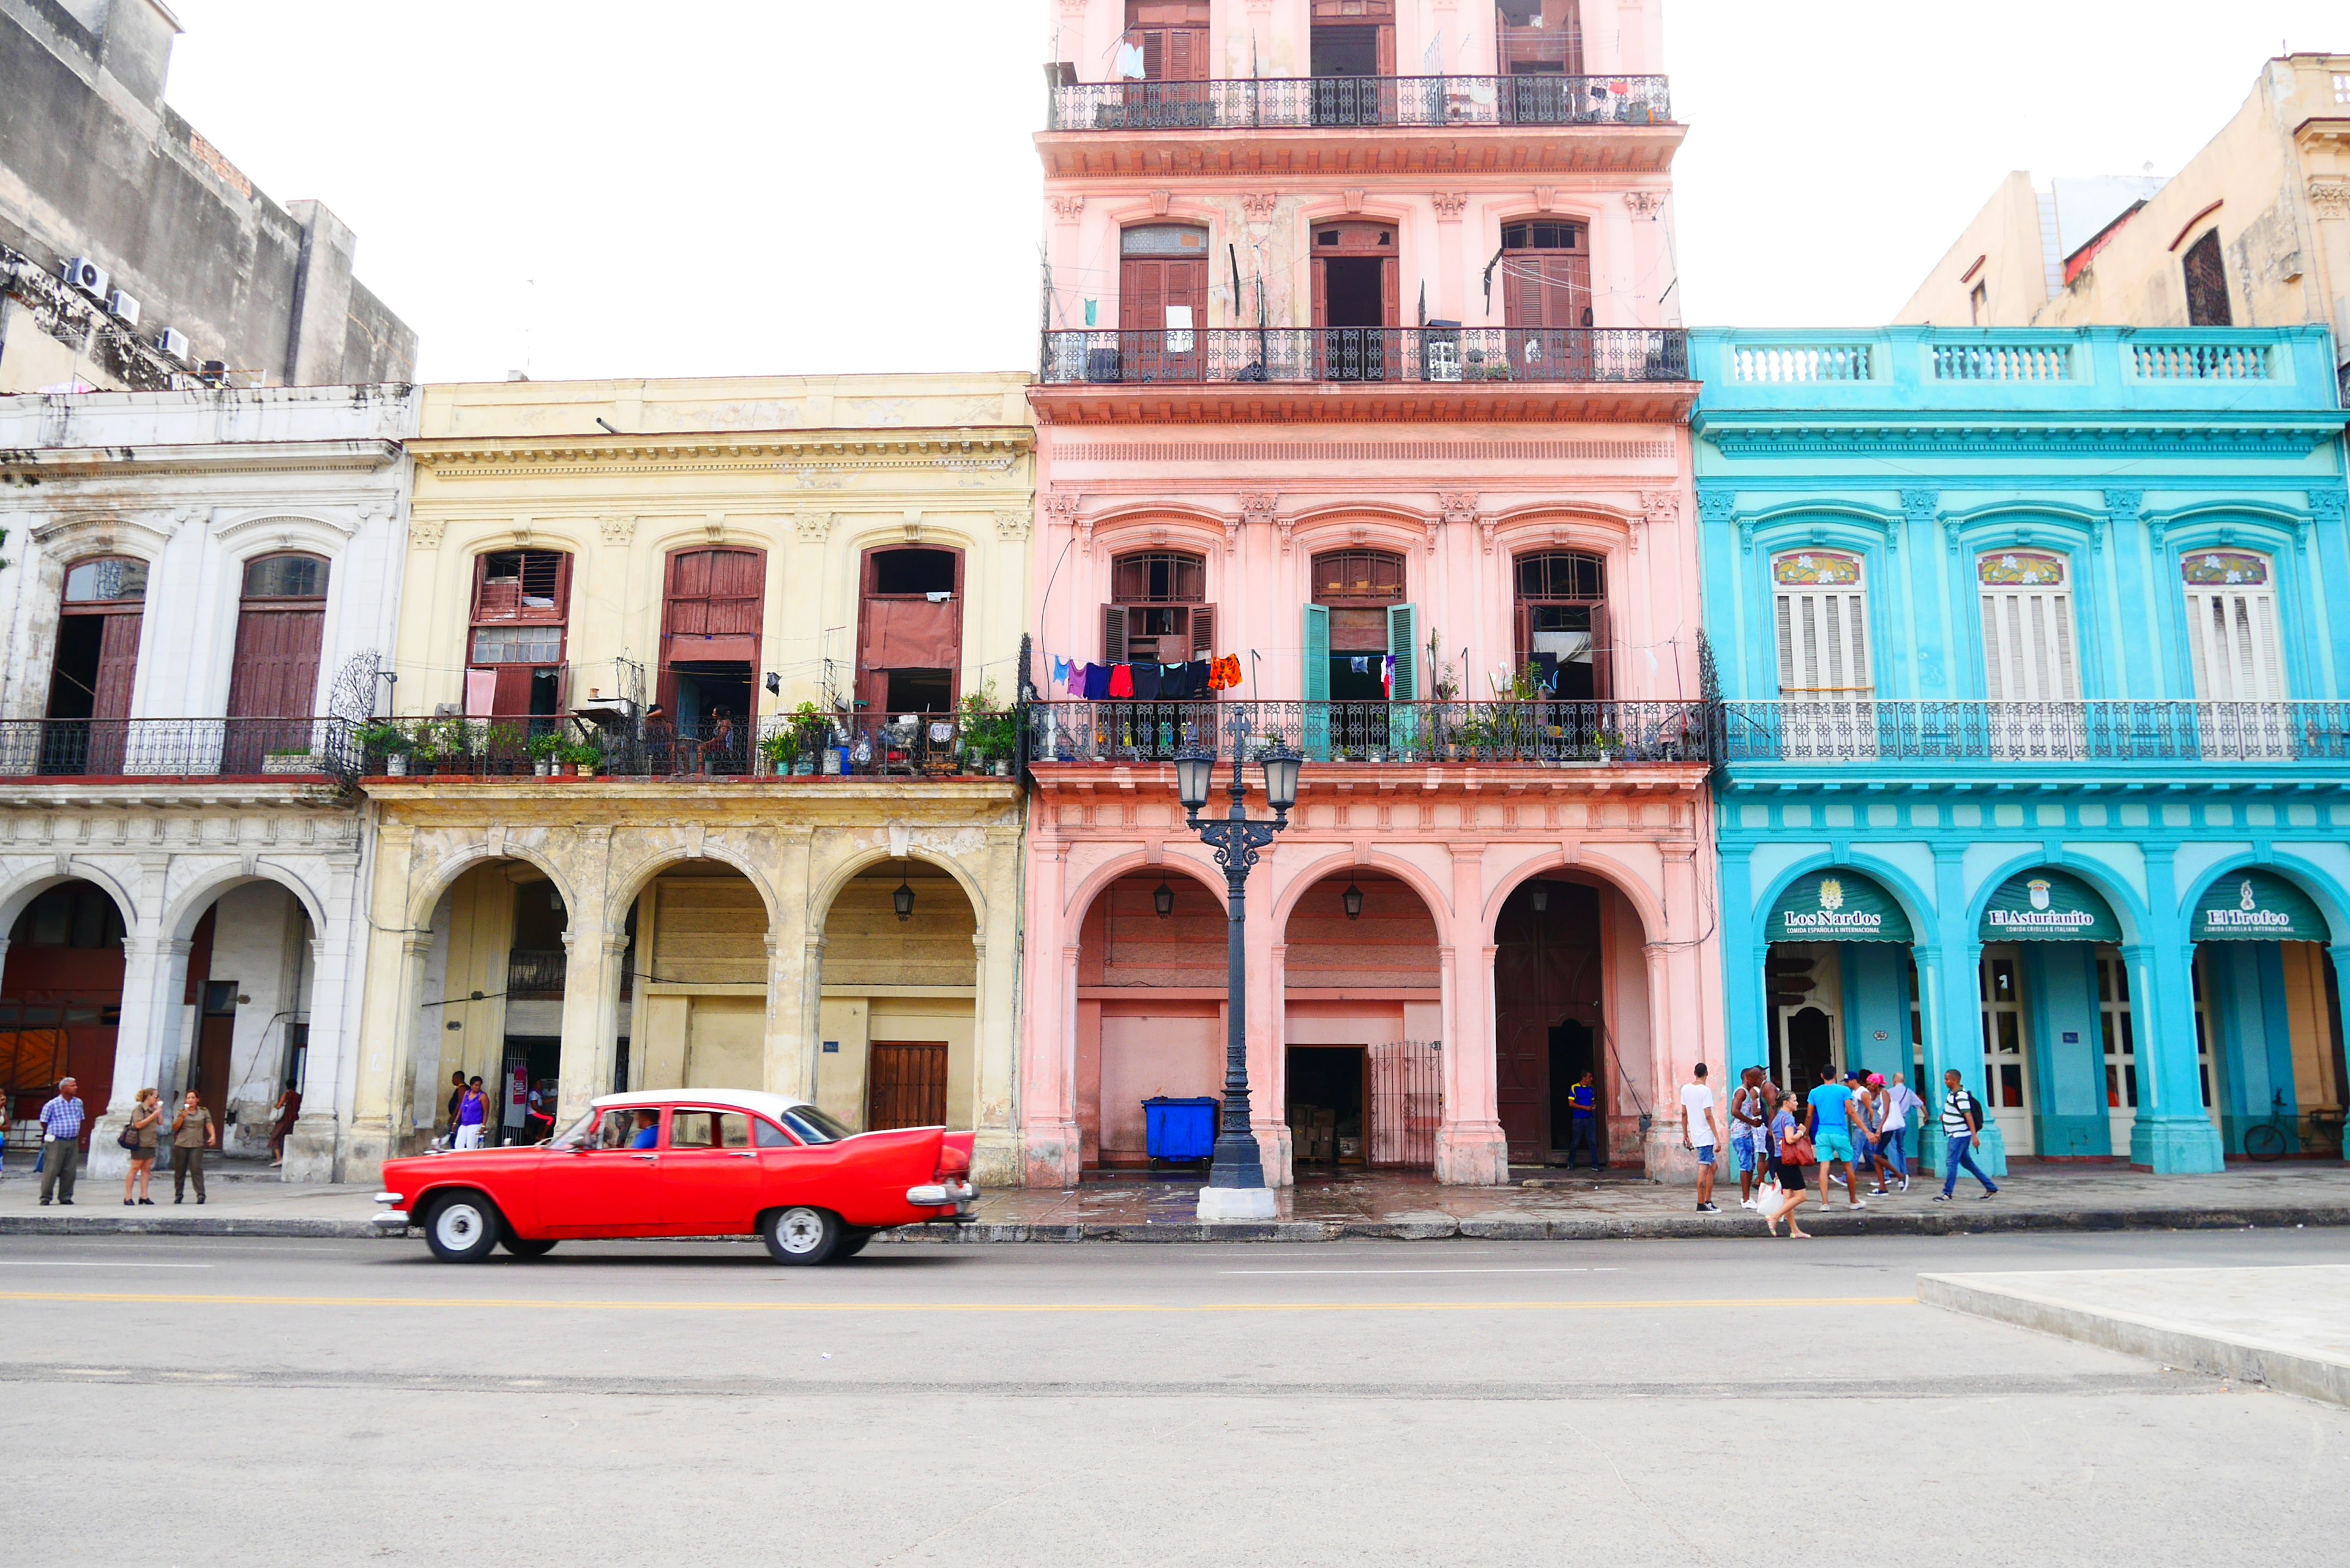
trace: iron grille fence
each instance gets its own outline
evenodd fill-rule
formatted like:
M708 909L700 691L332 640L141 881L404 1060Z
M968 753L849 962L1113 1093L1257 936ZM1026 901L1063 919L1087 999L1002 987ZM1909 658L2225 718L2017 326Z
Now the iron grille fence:
M1201 81L1131 81L1067 84L1053 88L1048 127L1054 131L1102 131L1406 127L1657 125L1672 121L1668 78L1661 76L1425 76L1250 78Z
M1368 1047L1371 1088L1370 1164L1375 1167L1431 1168L1435 1162L1437 1133L1443 1117L1441 1042L1385 1042Z
M1049 330L1043 335L1042 378L1047 384L1274 383L1647 383L1687 380L1690 373L1686 332L1677 328L1379 327L1294 327Z
M510 950L506 988L509 994L541 995L560 994L565 989L567 971L567 953L562 950Z
M1010 776L1017 763L1018 726L1012 713L977 714L909 714L874 721L827 715L771 715L751 723L729 721L598 722L577 716L496 719L376 719L356 730L351 749L357 772L369 777L550 777L585 768L590 776L626 780L724 777Z
M1719 755L1722 763L1864 760L1892 762L2010 761L2054 762L2339 761L2350 755L2350 703L2332 701L2217 702L2167 701L1829 701L1724 703Z
M1169 762L1191 749L1238 744L1252 757L1278 742L1299 748L1307 760L1325 763L1569 764L1710 763L1711 756L1706 705L1700 702L1508 701L1425 703L1358 701L1077 701L1031 704L1027 711L1029 756L1032 763Z
M278 718L141 719L52 719L0 721L0 778L236 778L269 775L339 779L348 774L348 724L327 716Z

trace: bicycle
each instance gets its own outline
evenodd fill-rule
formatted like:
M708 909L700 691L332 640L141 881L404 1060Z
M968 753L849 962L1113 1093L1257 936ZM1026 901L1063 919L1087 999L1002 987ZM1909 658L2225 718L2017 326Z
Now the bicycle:
M2243 1148L2247 1158L2264 1163L2281 1158L2298 1139L2294 1137L2298 1118L2284 1104L2281 1090L2272 1095L2272 1116L2246 1127L2243 1137Z

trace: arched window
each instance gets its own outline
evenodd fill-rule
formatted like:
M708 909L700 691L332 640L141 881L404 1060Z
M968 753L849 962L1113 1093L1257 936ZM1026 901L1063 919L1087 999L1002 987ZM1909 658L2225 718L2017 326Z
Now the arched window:
M1515 620L1517 657L1520 666L1534 664L1550 697L1562 701L1593 701L1612 695L1610 640L1606 602L1604 558L1586 553L1555 551L1523 554L1515 562Z
M1985 662L1986 696L1992 701L2029 703L2077 701L2081 694L2073 623L2068 564L2061 555L2018 549L1987 553L1977 559Z
M1178 663L1210 657L1213 651L1214 608L1204 601L1204 558L1195 554L1153 550L1119 556L1113 560L1111 600L1103 607L1103 659L1106 663L1139 662Z
M1779 691L1782 700L1830 702L1867 700L1874 692L1868 638L1864 562L1858 556L1842 551L1811 549L1780 555L1772 561L1773 606Z
M960 551L930 545L873 549L865 555L857 687L858 699L872 717L951 711L959 699L964 560Z
M247 563L244 569L227 708L231 719L308 717L316 707L329 563L309 553L265 556Z
M743 722L754 714L764 612L765 553L739 547L678 551L668 556L664 597L660 692L681 735L711 737L725 720Z
M1125 42L1141 49L1142 78L1154 82L1203 81L1210 78L1210 0L1125 0Z
M52 719L121 720L130 715L149 568L146 561L111 556L71 563L65 574L47 716ZM120 736L113 741L119 755Z
M564 704L567 610L572 559L568 553L544 549L488 552L477 558L468 659L465 711L470 715L508 717L551 716L560 712Z
M2219 234L2216 228L2203 234L2182 256L2183 276L2190 327L2231 327L2232 313Z
M1305 606L1304 687L1308 701L1416 701L1418 663L1416 607L1405 601L1408 566L1401 553L1350 548L1315 556L1311 562L1312 602Z
M1203 227L1175 223L1130 226L1120 234L1119 316L1123 358L1113 374L1097 374L1104 367L1088 367L1088 379L1137 380L1200 379L1201 371L1200 331L1205 328L1208 294L1208 231Z

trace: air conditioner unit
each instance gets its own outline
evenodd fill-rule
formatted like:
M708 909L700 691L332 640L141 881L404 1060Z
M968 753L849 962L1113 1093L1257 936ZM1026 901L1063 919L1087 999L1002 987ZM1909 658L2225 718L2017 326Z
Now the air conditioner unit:
M153 340L156 350L164 357L185 366L190 360L191 346L184 334L174 328L166 328Z
M109 275L106 270L86 258L75 258L62 265L61 275L67 283L96 298L103 299L109 288Z
M106 296L106 308L127 326L136 327L140 316L140 304L137 299L120 290L113 290Z

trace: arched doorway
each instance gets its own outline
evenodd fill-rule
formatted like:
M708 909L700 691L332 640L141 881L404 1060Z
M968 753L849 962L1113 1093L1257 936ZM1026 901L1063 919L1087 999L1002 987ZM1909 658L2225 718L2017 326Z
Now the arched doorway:
M329 562L311 553L286 553L260 556L244 566L226 710L228 722L221 772L233 776L261 774L265 757L276 753L313 751L312 716L317 705Z
M2194 971L2199 1054L2207 1106L2230 1155L2342 1157L2345 1078L2340 994L2330 953L2331 926L2306 890L2282 873L2265 867L2244 867L2214 877L2193 904L2189 931L2196 947Z
M1144 1101L1154 1097L1221 1099L1225 1070L1226 915L1215 893L1186 870L1171 866L1129 872L1098 891L1079 921L1073 1083L1083 1170L1141 1170L1149 1165Z
M1773 1084L1802 1096L1817 1085L1825 1067L1904 1076L1919 1096L1931 1104L1933 1090L1918 1081L1924 1075L1914 926L1899 901L1877 879L1847 866L1804 873L1783 889L1765 921L1764 973L1771 1049L1763 1067Z
M2124 930L2109 901L2083 877L2054 867L2016 871L1991 893L1977 930L1981 949L1978 977L1984 1070L1983 1101L2010 1153L2064 1158L2106 1158L2116 1152L2112 1126L2124 1111L2136 1119L2137 1031L2120 949Z
M1653 1068L1645 929L1638 912L1615 888L1556 872L1535 877L1513 889L1496 919L1494 967L1496 1101L1513 1166L1566 1165L1575 1142L1575 1086L1589 1075L1598 1161L1644 1166L1643 1133L1658 1102Z
M192 1089L219 1128L218 1158L270 1161L278 1158L280 1127L288 1130L307 1090L310 1019L317 979L317 930L302 898L279 882L256 878L232 882L201 909L180 915L188 949L176 1019L186 1019L185 1026L166 1026L157 1086L168 1105ZM333 1150L316 1151L329 1165Z
M936 866L910 858L879 862L851 878L835 898L823 926L816 1096L821 1106L846 1125L864 1130L927 1126L972 1127L975 1111L977 958L975 910L957 879Z
M35 894L10 925L4 972L0 971L0 1135L13 1136L16 1125L33 1118L64 1077L75 1078L92 1123L109 1103L112 1091L125 967L123 911L102 887L78 877L58 882ZM37 1127L26 1137L37 1141Z
M455 1079L481 1078L491 1105L482 1137L484 1144L538 1141L551 1131L563 1058L562 1023L568 977L570 915L561 890L540 867L521 859L498 859L473 865L458 877L436 906L416 1029L416 1121L446 1136L452 1132ZM618 1078L594 1086L597 1095L627 1085Z
M1432 1168L1442 1117L1442 988L1438 927L1425 901L1409 884L1390 875L1360 867L1326 874L1305 889L1293 905L1284 929L1282 1057L1275 1093L1291 1136L1294 1172L1328 1175L1377 1167Z
M719 861L695 858L667 867L637 894L628 918L629 946L623 981L624 1048L615 1072L632 1089L718 1088L785 1089L766 1059L770 915L757 887L739 869Z

